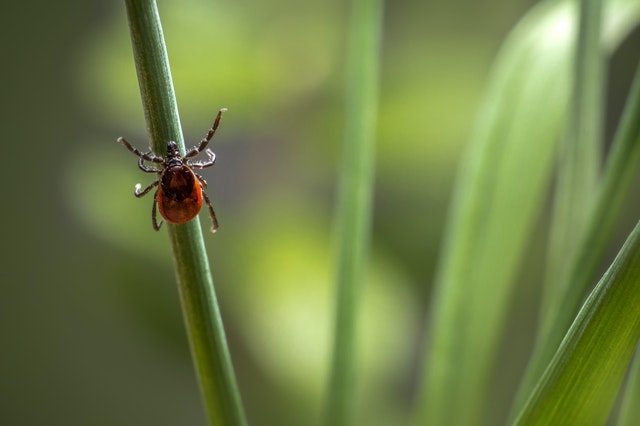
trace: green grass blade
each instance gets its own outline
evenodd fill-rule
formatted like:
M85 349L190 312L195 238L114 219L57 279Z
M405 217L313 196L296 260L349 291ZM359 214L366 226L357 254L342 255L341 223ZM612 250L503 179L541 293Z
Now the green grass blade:
M242 425L246 423L216 298L198 217L183 225L167 225L171 244L185 321L195 367L210 425ZM166 153L166 143L171 140L178 142L183 153L184 145L166 49L157 7L154 0L125 0L131 34L133 50L147 124L154 151L160 154Z
M594 207L588 221L587 229L578 246L578 252L572 264L568 279L570 283L565 292L549 305L547 311L541 321L541 326L536 345L525 375L522 382L514 408L518 409L543 372L555 352L576 315L598 269L600 261L607 247L640 162L640 66L636 73L623 116L616 133L608 159L606 163L598 190Z
M603 104L604 82L603 74L604 60L604 52L601 46L601 30L602 0L580 0L580 5L578 35L573 73L573 86L567 132L567 136L561 146L560 165L558 169L556 187L554 198L554 212L551 227L545 284L545 299L553 299L563 292L568 284L567 275L568 264L567 257L571 258L575 255L576 243L584 232L589 213L593 205L593 201L602 155ZM542 311L546 311L548 300L543 305Z
M640 424L640 404L638 403L640 400L640 357L637 351L632 365L624 392L624 396L617 425L620 426L636 426Z
M605 424L640 337L640 239L640 222L629 237L611 266L587 299L558 350L517 420L516 425L587 424L592 425Z
M551 177L557 139L567 116L574 35L576 24L576 10L572 1L546 1L536 6L510 34L495 63L487 92L470 145L462 164L455 192L436 281L424 375L418 388L419 424L469 425L483 423L486 398L490 390L492 370L513 288L515 276L544 200ZM617 0L606 15L603 36L609 49L614 47L632 27L637 4L627 0Z
M566 3L544 2L530 13L514 30L501 50L493 69L488 90L471 141L460 170L435 286L430 339L425 361L425 370L418 401L420 408L418 424L447 425L482 424L483 412L491 370L512 291L513 281L527 242L538 216L550 179L557 138L566 112L568 88L571 13Z
M362 287L365 276L370 234L374 173L374 154L378 97L380 43L383 14L383 0L352 0L347 49L347 71L346 112L344 150L338 203L336 215L338 237L337 260L337 306L332 366L325 417L326 425L346 425L354 423L354 414L356 369L357 325Z

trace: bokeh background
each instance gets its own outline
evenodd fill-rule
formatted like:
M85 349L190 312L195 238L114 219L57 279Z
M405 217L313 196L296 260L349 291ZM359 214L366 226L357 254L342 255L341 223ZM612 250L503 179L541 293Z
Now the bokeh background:
M63 2L11 2L0 7L2 162L2 230L0 261L0 423L8 425L199 425L205 421L184 332L166 234L151 229L151 199L133 198L133 184L152 180L137 169L135 158L114 141L123 134L140 149L148 146L123 2L69 0ZM212 146L218 157L216 167L203 171L222 227L215 236L205 236L240 388L251 425L306 425L318 423L328 365L333 309L332 223L337 169L342 141L344 46L347 3L338 0L297 2L292 0L249 1L159 0L159 4L186 142L193 145L205 134L219 108L228 107ZM409 416L421 352L432 278L456 167L471 129L493 57L509 30L535 1L412 0L386 3L382 64L377 170L371 272L364 302L358 423L373 425L403 424ZM497 380L492 402L496 420L503 419L527 353L536 309L535 273L514 305L515 320L503 352L505 364L514 374ZM608 132L614 127L637 59L638 31L615 54L609 67ZM635 221L631 202L626 223ZM206 231L210 219L201 216Z

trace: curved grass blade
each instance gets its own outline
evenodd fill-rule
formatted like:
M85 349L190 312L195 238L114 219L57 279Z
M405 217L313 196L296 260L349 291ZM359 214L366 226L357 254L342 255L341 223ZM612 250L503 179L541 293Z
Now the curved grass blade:
M421 391L418 424L449 425L481 424L490 374L513 287L513 280L540 209L549 183L557 139L565 116L568 97L572 16L566 3L545 2L530 12L512 32L497 58L469 147L460 169L444 243L443 252L435 285L430 339Z
M511 33L495 63L487 92L468 151L462 163L454 195L440 263L436 279L425 371L419 389L419 424L438 424L457 425L482 424L496 353L515 283L514 279L541 208L551 177L556 144L566 118L571 72L571 62L576 22L572 1L546 1L534 8ZM637 3L626 0L617 0L605 16L603 35L608 47L615 46L631 28Z
M640 337L640 256L640 222L628 238L615 260L587 299L557 352L514 424L522 426L560 424L605 424Z
M640 162L640 65L636 73L623 116L613 141L612 147L596 192L594 207L589 215L586 229L577 245L575 258L566 260L571 263L564 278L570 284L552 300L541 320L537 341L514 405L514 415L520 408L525 398L539 378L555 352L580 308L580 304L592 283L602 257L608 246L609 241Z

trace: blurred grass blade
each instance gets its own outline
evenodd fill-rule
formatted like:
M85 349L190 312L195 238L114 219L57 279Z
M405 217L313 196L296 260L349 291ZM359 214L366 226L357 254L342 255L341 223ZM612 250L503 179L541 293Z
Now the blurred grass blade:
M247 424L238 390L214 289L198 217L189 222L181 225L165 224L171 243L185 322L196 372L210 425L236 426ZM158 11L154 0L125 0L130 29L136 67L145 114L153 148L156 153L165 154L167 141L176 141L184 153L184 144L165 44Z
M629 375L627 380L627 384L624 390L624 396L617 425L620 426L635 426L640 425L640 354L636 347L636 352Z
M568 284L567 271L569 264L567 258L573 259L577 243L583 235L589 213L592 207L603 149L602 134L604 80L603 76L604 56L601 46L600 32L602 9L602 0L580 0L578 35L573 72L573 87L566 136L561 146L554 198L554 208L551 226L545 283L545 291L542 309L544 313L548 303L562 293Z
M361 295L361 289L365 275L370 234L373 189L374 154L378 97L380 42L382 28L383 0L352 0L348 32L346 84L346 112L344 150L338 204L336 214L338 238L337 257L337 307L331 377L327 398L325 421L328 426L353 424L355 396L357 325Z
M548 364L577 313L599 267L599 263L606 249L640 163L640 65L636 72L623 115L617 130L599 185L595 202L589 218L586 231L579 242L576 256L573 260L567 279L571 285L565 287L565 292L552 300L542 318L536 345L513 407L515 415Z
M538 4L513 30L499 54L491 74L489 85L468 150L462 163L453 200L436 282L424 373L418 392L418 424L449 425L482 424L496 353L514 285L514 278L541 208L551 177L557 140L566 119L576 18L574 3L570 1L547 1ZM603 36L609 46L615 46L632 26L634 5L630 0L611 1L616 7L607 11Z
M579 7L578 35L575 47L573 70L573 86L566 135L560 149L559 163L555 188L552 220L550 228L542 305L541 309L543 319L551 311L549 305L556 306L558 301L569 286L569 274L579 246L577 242L581 241L594 203L594 197L601 159L602 141L603 99L604 83L603 74L604 56L601 44L601 30L602 0L581 0L575 2ZM542 371L528 370L513 407L518 409ZM550 360L553 350L544 361L543 367ZM562 333L568 328L568 323Z
M628 238L615 260L586 301L558 350L517 420L516 425L550 425L554 424L599 425L606 422L640 336L640 237L640 222Z
M512 32L499 54L490 77L489 87L468 150L462 163L454 196L439 269L435 284L431 329L423 380L419 394L419 424L440 425L465 425L482 423L488 381L512 289L513 279L539 212L549 183L557 139L566 111L568 88L569 54L573 24L571 11L567 3L544 2L530 12Z

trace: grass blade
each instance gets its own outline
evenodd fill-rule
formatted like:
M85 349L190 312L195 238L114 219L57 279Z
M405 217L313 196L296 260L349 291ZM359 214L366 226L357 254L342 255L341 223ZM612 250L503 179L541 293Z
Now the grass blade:
M567 279L570 283L563 294L558 294L558 298L551 303L542 319L537 342L520 389L514 408L518 409L539 378L555 352L576 315L597 271L599 263L607 247L627 195L631 187L635 173L640 162L640 66L636 73L626 106L609 154L598 189L594 207L588 219L587 228L580 242Z
M489 86L468 151L462 164L452 206L434 291L431 332L422 382L419 386L419 424L467 425L484 423L485 399L490 390L492 369L514 286L514 278L540 210L551 178L557 139L565 122L569 95L576 12L572 1L549 1L539 3L510 34L495 63ZM629 32L637 18L638 4L627 0L616 0L607 11L603 36L611 50Z
M640 222L629 237L611 266L587 299L553 359L516 421L516 425L583 424L604 424L609 414L640 336L640 288L637 284L640 280Z
M338 237L337 270L337 306L332 367L325 417L326 425L346 425L354 423L354 416L357 333L357 319L359 312L361 287L365 278L370 232L373 190L374 156L378 95L380 43L383 13L383 0L352 0L348 33L347 56L346 124L343 159L336 216Z
M166 224L171 244L185 321L195 367L210 425L242 425L246 424L214 289L198 217L186 224L178 225ZM165 155L167 141L176 141L184 153L184 144L160 19L155 0L125 0L136 66L147 124L153 148L156 153Z
M599 175L602 155L603 109L604 77L603 79L604 52L601 46L600 30L602 10L602 0L580 0L580 4L578 36L573 71L573 87L567 133L562 149L554 197L554 211L550 235L545 286L545 296L547 300L543 305L544 313L550 300L554 299L565 290L568 283L566 270L569 263L566 259L575 256L576 243L583 234L590 210L593 206L593 196Z
M637 403L640 401L640 357L637 351L629 374L627 385L624 391L624 397L622 404L618 421L618 426L635 426L640 424L640 404Z
M569 51L571 44L571 13L566 3L544 2L529 13L510 35L495 63L488 88L469 147L460 169L435 287L429 348L426 352L425 370L418 400L420 407L418 424L455 425L481 424L492 366L512 291L513 281L550 180L556 142L565 114L568 95Z

